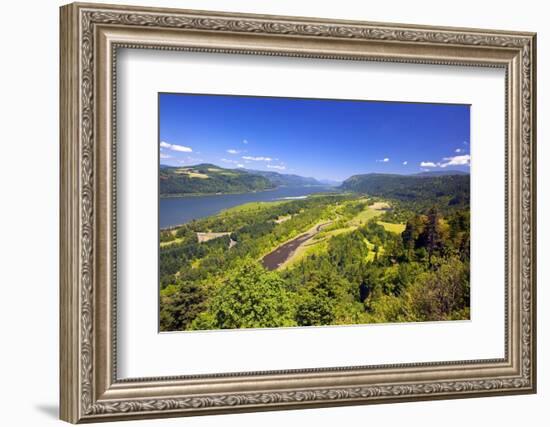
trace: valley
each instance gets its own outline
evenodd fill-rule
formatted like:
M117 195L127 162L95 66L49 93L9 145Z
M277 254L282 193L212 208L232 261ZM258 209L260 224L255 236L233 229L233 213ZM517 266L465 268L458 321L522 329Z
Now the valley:
M160 232L160 298L161 330L187 330L295 326L460 319L469 317L469 175L414 176L367 174L351 177L338 187L303 186L298 194L260 200L246 200L228 207L222 204L208 214L171 224ZM246 193L161 199L161 203L167 201L222 200L226 197L241 197L276 192L294 188L274 184L274 189ZM213 178L194 176L187 178L203 182ZM201 173L198 167L187 175ZM309 193L307 188L324 190Z

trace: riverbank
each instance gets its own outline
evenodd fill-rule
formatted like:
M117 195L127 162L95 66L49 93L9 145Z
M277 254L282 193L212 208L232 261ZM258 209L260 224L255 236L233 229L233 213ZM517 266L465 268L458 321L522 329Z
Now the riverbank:
M164 230L174 228L199 219L218 214L224 210L248 203L255 202L291 201L298 197L308 197L315 194L334 192L334 188L322 186L313 186L285 187L281 186L271 190L241 193L235 194L211 194L201 195L195 194L182 197L162 197L159 201L159 229Z
M325 227L331 225L334 221L329 221L321 224L317 224L305 233L281 245L262 258L262 265L269 270L275 270L285 263L289 259L290 259L295 252L297 250L308 241L317 235Z
M268 188L266 189L249 191L235 192L227 192L205 193L186 193L164 194L160 194L159 197L161 199L186 198L200 197L207 196L224 196L231 195L252 194L259 193L278 190L283 187L281 186L278 187Z
M270 191L274 191L287 188L316 188L331 189L336 192L338 192L337 188L323 185L309 185L296 187L284 185L280 185L272 188L268 188L260 190L247 191L235 192L227 192L205 193L186 193L164 194L160 194L159 197L160 199L183 198L193 197L210 196L224 196L231 195L250 194L261 193Z

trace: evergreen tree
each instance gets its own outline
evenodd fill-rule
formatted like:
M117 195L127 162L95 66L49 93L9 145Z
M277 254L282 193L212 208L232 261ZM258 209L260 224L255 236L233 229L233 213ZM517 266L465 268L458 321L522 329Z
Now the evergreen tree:
M423 241L425 242L425 246L428 253L428 264L432 267L432 258L435 253L440 250L442 246L442 242L439 223L439 215L436 207L431 207L428 213L426 225L423 232Z
M170 331L185 330L195 318L204 308L204 304L206 297L204 290L201 286L190 282L181 283L169 285L160 292L160 329L163 331Z

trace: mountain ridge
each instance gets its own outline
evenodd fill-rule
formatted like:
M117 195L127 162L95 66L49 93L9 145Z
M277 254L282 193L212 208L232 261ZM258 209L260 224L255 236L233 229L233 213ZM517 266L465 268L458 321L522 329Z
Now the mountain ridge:
M367 194L373 196L386 197L404 201L436 201L440 204L452 206L457 205L468 205L470 196L470 174L465 174L405 175L372 173L354 175L345 180L339 188L340 190Z
M201 163L201 164L190 166L176 166L160 165L159 176L159 188L161 196L171 196L191 194L222 194L237 193L257 191L272 189L276 187L273 183L263 176L252 174L240 169L230 169L224 168L208 163Z
M416 176L441 176L460 175L470 175L470 173L465 171L455 170L439 170L435 171L425 171L414 174Z
M320 181L312 177L305 177L300 175L294 174L290 174L282 173L274 171L265 171L250 169L244 169L245 171L262 176L268 179L273 183L277 185L323 185Z
M382 173L375 172L362 174L355 174L340 182L329 180L322 180L311 177L305 177L301 175L241 168L226 168L210 163L201 163L196 165L184 166L174 166L161 164L159 171L159 183L161 196L193 194L222 194L259 191L272 189L282 186L313 186L330 185L336 189L370 194L376 196L387 196L405 200L417 198L422 194L431 197L439 197L443 194L457 194L461 201L469 196L469 173L457 170L433 171L427 171L410 174Z

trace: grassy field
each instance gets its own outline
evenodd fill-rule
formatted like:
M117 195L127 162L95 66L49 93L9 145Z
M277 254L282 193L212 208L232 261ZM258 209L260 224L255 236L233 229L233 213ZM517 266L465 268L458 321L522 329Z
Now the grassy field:
M387 231L392 232L397 234L401 234L405 229L405 224L400 223L398 224L385 222L383 221L378 221L378 224L382 225L386 230Z
M367 206L366 208L353 218L353 219L349 221L349 225L357 227L365 224L370 220L373 218L382 214L382 212L371 208Z
M188 176L191 178L207 179L211 177L208 174L199 172L191 168L181 168L175 171L176 174L183 174ZM230 176L238 176L235 172L223 170L223 169L212 168L208 168L207 171L210 172L215 173L219 175Z
M258 202L252 202L239 205L226 209L221 211L218 215L221 216L229 214L258 211L264 209L268 206L277 206L288 201L280 200L282 201Z
M196 172L190 169L179 169L174 172L177 174L183 174L188 176L191 178L207 179L210 177L206 174Z
M337 221L312 239L299 247L287 261L278 268L284 269L292 266L309 256L326 252L328 246L328 242L332 237L354 231L359 227L366 224L370 220L379 216L383 213L383 209L390 206L384 202L378 202L371 206L367 206L352 218L346 221ZM378 222L390 232L402 232L397 230L404 229L404 224L396 224ZM368 260L373 261L375 254L373 251L374 245L366 240L368 246L371 251L368 256ZM345 207L345 203L338 207L336 212L341 211ZM379 248L381 254L384 248Z

